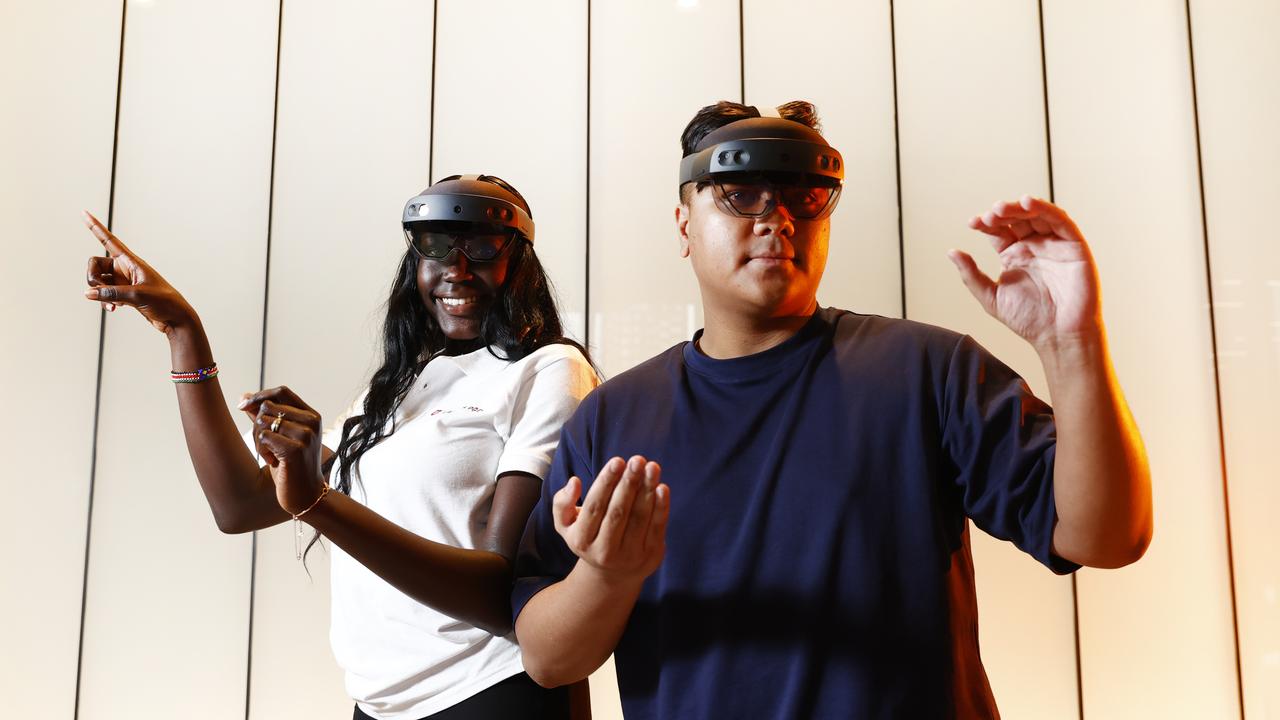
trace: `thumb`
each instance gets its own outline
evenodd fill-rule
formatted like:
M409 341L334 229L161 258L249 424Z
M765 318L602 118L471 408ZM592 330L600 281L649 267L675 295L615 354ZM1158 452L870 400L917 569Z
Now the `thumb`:
M558 531L563 532L577 519L578 513L577 501L581 492L581 480L575 476L570 478L566 485L553 495L552 512L555 525Z
M991 315L995 316L996 283L978 268L976 263L970 255L960 250L953 249L947 252L948 257L956 267L965 286L986 311Z
M146 304L144 294L137 285L105 285L85 289L84 294L87 299L124 305L135 306Z

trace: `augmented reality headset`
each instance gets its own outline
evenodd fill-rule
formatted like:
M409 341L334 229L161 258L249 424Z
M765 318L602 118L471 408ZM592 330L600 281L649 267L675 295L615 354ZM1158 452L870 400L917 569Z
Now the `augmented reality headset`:
M680 183L712 181L716 176L731 173L794 176L815 180L824 185L841 185L844 177L843 157L818 132L800 123L778 118L749 118L730 123L710 133L700 142L694 153L682 159L680 167Z
M440 222L456 222L495 226L514 230L531 243L534 239L534 223L529 214L516 202L516 198L499 186L479 179L480 175L467 175L451 180L441 181L406 202L401 221L406 231L421 223Z

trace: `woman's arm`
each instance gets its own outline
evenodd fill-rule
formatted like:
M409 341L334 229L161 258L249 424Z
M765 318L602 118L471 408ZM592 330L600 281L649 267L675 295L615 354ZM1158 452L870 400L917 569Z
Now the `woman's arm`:
M512 630L509 598L516 551L528 517L540 495L541 479L525 472L510 472L499 475L486 528L476 549L464 549L429 540L398 525L344 494L325 491L320 416L288 388L275 388L247 397L247 410L254 412L256 443L271 465L277 505L292 514L303 513L302 519L374 573L416 601L501 637Z
M487 531L479 549L463 549L428 540L406 530L341 493L329 493L304 519L322 534L370 570L418 602L498 636L512 632L510 597L514 556L526 520L538 498L541 480L523 473L509 473L498 479Z
M238 534L270 526L290 518L276 503L274 488L268 470L259 466L238 433L216 377L199 383L175 383L186 442L198 479L220 531ZM132 306L169 339L173 370L191 371L213 365L213 353L197 313L176 289L87 212L84 221L106 250L107 256L91 257L88 268L86 298L102 302L112 309L117 305Z

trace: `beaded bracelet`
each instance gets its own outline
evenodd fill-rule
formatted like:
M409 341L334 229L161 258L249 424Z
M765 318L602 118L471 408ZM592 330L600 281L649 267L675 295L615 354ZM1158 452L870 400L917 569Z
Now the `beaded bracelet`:
M197 369L193 371L171 371L171 380L175 383L200 383L218 376L218 369L216 363L206 367Z

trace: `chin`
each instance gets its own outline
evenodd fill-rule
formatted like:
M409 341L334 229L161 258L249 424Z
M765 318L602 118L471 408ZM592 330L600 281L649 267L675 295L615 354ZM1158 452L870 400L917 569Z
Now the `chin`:
M481 320L461 320L451 317L446 319L437 318L437 324L447 339L453 341L467 341L476 339L480 336Z

